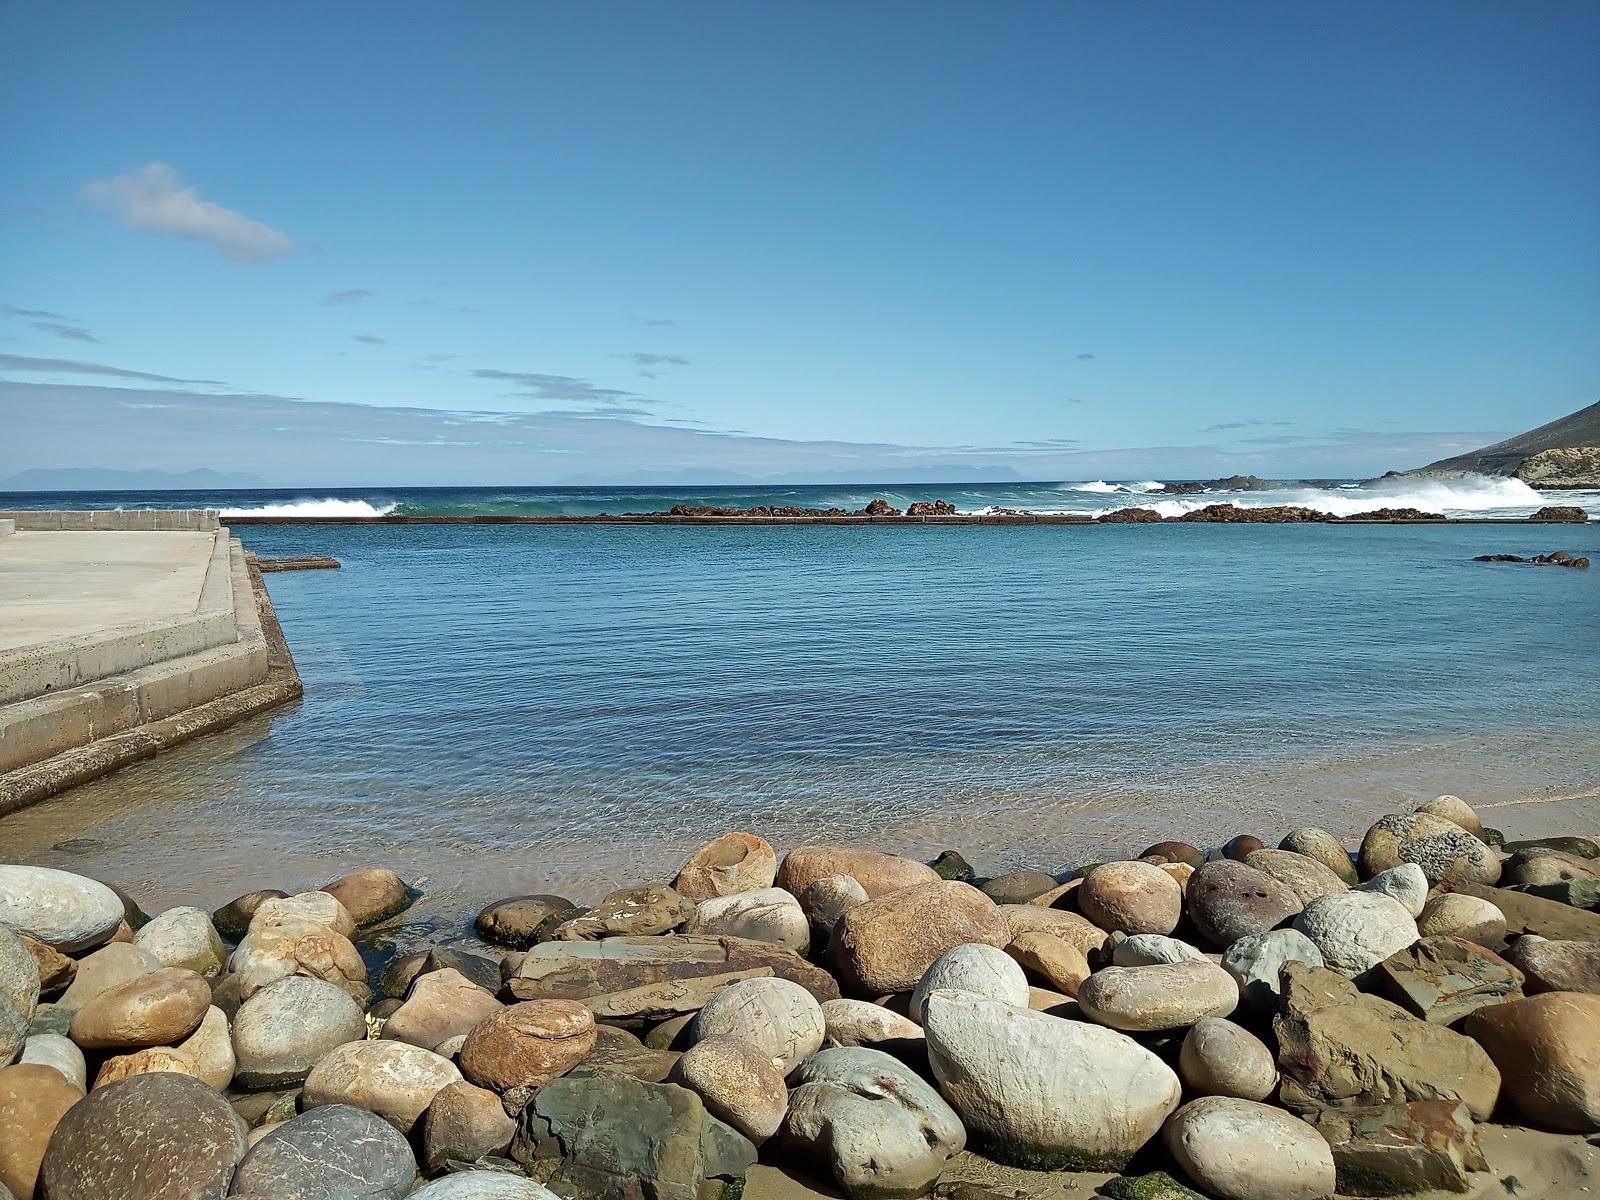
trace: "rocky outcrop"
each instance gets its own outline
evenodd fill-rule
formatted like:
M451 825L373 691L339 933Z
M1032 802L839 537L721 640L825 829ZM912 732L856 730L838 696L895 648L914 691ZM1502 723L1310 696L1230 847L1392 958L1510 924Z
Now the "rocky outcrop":
M1600 488L1600 445L1562 447L1536 452L1523 459L1516 469L1515 476L1532 486L1543 489L1589 489Z
M1586 571L1590 565L1590 560L1586 557L1573 555L1564 551L1555 551L1550 553L1525 557L1512 554L1492 554L1475 556L1474 561L1494 563L1506 563L1536 565L1551 565Z

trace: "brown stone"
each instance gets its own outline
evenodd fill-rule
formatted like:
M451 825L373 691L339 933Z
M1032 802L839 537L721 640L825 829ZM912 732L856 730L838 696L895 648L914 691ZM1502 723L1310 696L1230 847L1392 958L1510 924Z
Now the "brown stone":
M1338 1194L1352 1196L1386 1196L1438 1190L1464 1193L1471 1187L1470 1173L1489 1169L1477 1141L1471 1114L1463 1103L1446 1101L1423 1101L1368 1108L1322 1110L1306 1117L1330 1144L1338 1176Z
M1044 932L1069 942L1093 964L1109 943L1110 935L1079 914L1046 907L1042 908L1031 905L1004 905L999 908L1013 940L1026 932Z
M461 1073L451 1061L427 1049L399 1041L359 1040L339 1045L320 1059L306 1077L300 1103L303 1111L330 1105L349 1104L382 1117L401 1132L409 1135L440 1089L462 1079Z
M178 1074L198 1079L200 1075L199 1065L192 1055L185 1051L170 1047L152 1047L127 1054L107 1058L96 1075L93 1085L95 1090L137 1075L159 1072Z
M506 1113L497 1093L465 1081L459 1081L447 1085L436 1094L423 1117L422 1134L423 1164L429 1174L441 1171L449 1161L474 1163L485 1156L503 1156L516 1130L517 1121Z
M443 969L418 976L405 1000L384 1024L381 1037L405 1042L431 1050L453 1037L469 1033L477 1024L501 1011L505 1008L494 995L468 980L455 969Z
M596 1028L597 1039L595 1048L581 1065L583 1070L608 1070L627 1075L646 1082L661 1082L666 1079L680 1056L680 1052L645 1046L639 1038L627 1030L610 1025L600 1024Z
M73 982L77 969L77 962L52 946L25 935L18 935L35 960L40 975L40 991L42 995L51 995L67 987Z
M60 1008L75 1011L109 988L161 968L159 960L142 948L131 944L111 943L77 960L73 981L59 1000Z
M1049 933L1033 931L1016 936L1006 947L1006 952L1034 977L1043 981L1051 988L1069 997L1076 997L1079 986L1089 977L1091 969L1083 952L1071 942Z
M460 1068L469 1081L500 1093L520 1087L539 1087L571 1070L594 1050L597 1038L594 1016L582 1003L566 1000L539 1000L514 1004L477 1025L468 1035L459 1055Z
M1473 809L1460 798L1453 795L1442 795L1417 806L1416 811L1428 813L1456 824L1474 836L1479 836L1482 831L1481 820Z
M1130 933L1171 934L1182 915L1183 888L1159 866L1142 862L1113 862L1097 866L1087 874L1077 894L1078 910L1103 930Z
M1380 962L1374 970L1378 987L1394 1001L1423 1020L1451 1025L1478 1008L1520 998L1523 975L1517 968L1488 949L1462 938L1425 937Z
M1600 941L1600 914L1588 912L1554 901L1511 890L1479 884L1457 882L1452 886L1454 891L1488 900L1501 910L1506 919L1508 935L1533 934L1554 940Z
M1051 888L1027 901L1030 906L1057 909L1063 911L1078 912L1078 892L1084 882L1085 876L1075 876L1070 879Z
M1140 854L1139 858L1148 860L1158 858L1168 863L1183 863L1195 868L1203 865L1205 858L1204 853L1193 845L1179 841L1163 841L1150 846Z
M593 910L559 924L551 935L553 940L591 940L619 936L646 936L671 932L695 915L695 904L666 885L654 884L635 888L622 889L608 894Z
M1506 1096L1528 1121L1558 1129L1588 1133L1600 1128L1600 996L1575 993L1548 993L1478 1010L1466 1019L1465 1032L1483 1046L1502 1072Z
M1489 847L1453 821L1427 812L1414 812L1383 816L1367 831L1360 848L1360 866L1363 876L1367 878L1405 862L1412 862L1421 866L1431 885L1443 882L1493 884L1498 880L1501 868L1499 859Z
M1505 958L1525 974L1524 990L1529 994L1561 991L1600 994L1600 943L1588 941L1553 940L1533 935L1525 935L1514 940L1505 952Z
M258 907L268 899L287 899L287 893L276 889L265 889L247 893L213 911L212 923L221 935L235 942L244 936Z
M716 897L771 887L778 871L775 850L764 838L744 832L731 832L721 836L694 852L680 870L673 884L674 889L691 901L697 902Z
M1551 849L1533 848L1514 852L1504 864L1501 882L1509 886L1521 885L1530 886L1548 885L1571 880L1589 880L1600 876L1600 863L1593 859Z
M70 1029L71 1039L84 1049L110 1049L169 1046L195 1032L211 1004L211 988L197 973L181 968L164 968L121 983L101 993L74 1014Z
M1349 886L1337 873L1318 860L1300 853L1278 849L1262 849L1253 852L1245 858L1245 864L1272 877L1289 889L1303 905L1320 896L1347 891Z
M1264 844L1257 836L1246 834L1241 834L1233 837L1222 846L1222 853L1226 858L1238 861L1244 861L1251 853L1264 848Z
M1056 888L1059 882L1056 877L1037 870L1019 870L995 877L983 883L980 889L998 904L1028 903L1037 897Z
M53 1132L65 1113L83 1097L80 1091L57 1070L41 1064L24 1063L0 1068L0 1191L7 1189L22 1200L33 1196L40 1165Z
M848 911L838 923L830 950L845 989L867 996L910 990L936 958L958 944L977 943L1002 948L1012 940L1006 918L988 897L968 884L940 881L889 892Z
M414 901L416 893L394 872L386 868L364 868L346 875L324 886L320 890L334 896L346 908L357 927L373 924L407 909Z
M869 898L875 898L900 889L939 881L939 875L928 865L905 857L869 850L828 845L809 845L794 848L786 854L776 873L775 885L797 896L811 883L826 876L838 874L849 875L861 883Z
M1243 863L1228 859L1211 861L1196 870L1190 880L1186 893L1189 915L1202 937L1218 949L1225 949L1238 939L1273 929L1301 911L1302 904L1292 891L1270 876Z
M697 1093L711 1115L736 1129L758 1147L777 1131L785 1116L789 1099L782 1070L749 1043L735 1037L711 1037L695 1045L680 1057L673 1070L670 1080Z
M583 909L562 897L551 895L529 895L505 898L487 906L477 916L474 927L480 937L491 944L516 949L526 949L548 938L560 924L582 913Z

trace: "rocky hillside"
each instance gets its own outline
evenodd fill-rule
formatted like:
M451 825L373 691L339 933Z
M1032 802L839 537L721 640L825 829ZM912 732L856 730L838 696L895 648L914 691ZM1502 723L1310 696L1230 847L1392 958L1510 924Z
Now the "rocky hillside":
M1531 485L1546 488L1565 487L1600 488L1600 402L1565 417L1503 441L1459 456L1440 460L1427 466L1398 474L1444 476L1469 473L1520 478Z

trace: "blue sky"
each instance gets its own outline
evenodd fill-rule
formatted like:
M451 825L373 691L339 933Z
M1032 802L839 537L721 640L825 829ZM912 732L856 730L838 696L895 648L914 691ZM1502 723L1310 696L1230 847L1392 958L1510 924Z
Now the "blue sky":
M93 9L14 0L0 11L0 340L0 475L38 465L241 469L285 483L538 482L657 473L710 477L997 465L1032 478L1209 474L1368 474L1466 449L1594 402L1600 389L1600 7L1585 2L816 4L108 5Z

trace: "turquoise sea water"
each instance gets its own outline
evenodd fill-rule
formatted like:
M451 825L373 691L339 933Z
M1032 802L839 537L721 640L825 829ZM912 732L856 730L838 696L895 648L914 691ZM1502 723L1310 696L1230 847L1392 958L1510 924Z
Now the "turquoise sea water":
M592 898L616 882L668 875L689 847L732 826L763 832L778 843L841 839L930 854L951 845L988 871L1023 863L1055 870L1176 835L1202 841L1314 822L1355 837L1378 812L1445 791L1497 806L1506 828L1600 828L1600 572L1475 564L1474 554L1564 549L1600 558L1600 523L1587 526L1080 526L988 527L256 526L241 535L258 552L333 554L344 569L269 575L269 587L307 688L303 705L191 745L0 821L7 856L93 872L133 887L153 904L217 903L254 886L311 886L355 865L391 863L429 891L417 919L455 927L496 895L555 888Z

